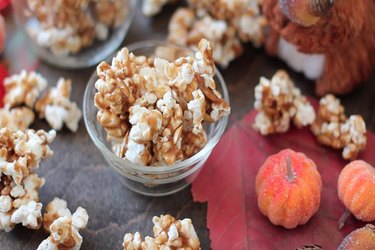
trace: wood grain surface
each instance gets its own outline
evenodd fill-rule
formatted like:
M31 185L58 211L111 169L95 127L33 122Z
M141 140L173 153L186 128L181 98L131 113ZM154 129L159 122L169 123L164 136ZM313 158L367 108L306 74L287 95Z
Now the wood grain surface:
M79 206L86 208L90 217L88 228L82 232L84 241L81 249L120 249L124 234L130 232L140 231L143 236L152 234L152 224L151 220L154 215L169 213L179 218L188 217L192 219L202 244L202 249L210 249L209 232L206 226L206 204L194 203L191 196L190 187L176 194L162 198L150 198L139 195L125 188L114 172L107 165L105 161L88 136L82 120L77 133L72 133L65 129L58 134L51 147L55 155L43 163L37 173L46 178L46 185L40 189L40 197L44 205L56 196L67 200L70 209L74 210ZM252 109L254 98L253 88L258 82L260 76L271 77L278 68L287 68L285 64L277 59L267 56L262 49L256 50L247 44L244 54L232 63L229 68L221 70L228 87L231 100L232 112L229 125L240 119ZM131 27L123 45L146 39L162 40L166 37L168 21L176 7L166 7L162 13L152 19L142 16L138 0L138 7ZM348 114L357 113L362 114L370 130L375 131L375 74L371 79L349 95L341 97ZM94 67L81 70L62 70L42 62L38 64L37 70L47 78L50 84L55 84L57 79L61 76L72 79L73 83L72 99L81 106L84 90L89 77L94 71ZM18 225L11 233L0 232L0 249L36 249L42 240L48 236L41 230L37 231L29 230ZM14 35L23 36L17 32L10 8L5 14L7 25L8 43L2 59L9 62L11 70L15 70L20 63L25 59L17 55L10 44ZM301 88L304 94L313 95L314 84L306 79L301 75L289 71L297 86ZM46 122L42 121L36 123L33 128L48 128ZM24 40L20 46L29 49L28 41Z

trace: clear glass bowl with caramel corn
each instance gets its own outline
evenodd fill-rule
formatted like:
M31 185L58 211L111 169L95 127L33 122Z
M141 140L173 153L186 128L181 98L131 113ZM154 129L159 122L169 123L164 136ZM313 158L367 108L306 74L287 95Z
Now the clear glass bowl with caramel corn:
M86 127L91 138L111 167L117 171L125 185L134 191L145 195L160 196L175 193L190 184L195 178L221 137L226 127L230 110L228 93L224 80L215 67L212 57L213 49L208 41L202 40L199 45L197 53L187 48L163 42L153 41L146 41L133 44L122 49L112 58L98 65L87 86L84 98L83 110Z
M110 56L114 51L118 49L127 33L133 18L136 0L61 0L57 1L53 0L19 0L11 2L18 25L26 34L39 56L48 63L65 68L81 68L91 66L96 64Z

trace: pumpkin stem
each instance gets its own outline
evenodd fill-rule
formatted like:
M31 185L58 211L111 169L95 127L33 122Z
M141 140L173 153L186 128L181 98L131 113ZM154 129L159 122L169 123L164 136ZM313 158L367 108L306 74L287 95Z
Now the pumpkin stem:
M345 221L351 216L351 212L347 209L346 209L340 218L338 222L338 230L341 230L345 224Z
M291 163L290 157L289 154L286 158L287 174L286 179L290 182L294 181L296 177L293 171L293 169Z

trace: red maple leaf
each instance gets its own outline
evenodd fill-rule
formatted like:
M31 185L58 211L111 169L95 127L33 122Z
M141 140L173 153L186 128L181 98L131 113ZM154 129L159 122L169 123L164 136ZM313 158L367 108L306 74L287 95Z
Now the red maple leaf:
M8 71L6 65L4 63L0 63L0 107L4 106L3 105L3 99L5 95L4 79L8 76Z
M326 249L336 249L346 234L363 224L352 218L347 221L346 225L341 231L337 231L337 222L345 209L343 205L338 199L337 188L337 182L340 171L348 163L342 159L341 152L330 149L319 144L308 128L298 130L293 128L288 133L263 137L253 130L252 126L256 112L252 111L241 121L235 124L228 130L214 150L198 177L192 185L193 200L201 202L208 202L207 217L207 225L210 230L211 249L279 249L295 249L305 244L315 243ZM257 206L257 198L255 190L255 178L258 170L268 156L276 153L285 148L290 148L304 153L316 163L323 180L323 188L320 207L318 211L307 224L292 230L285 229L279 226L272 225L266 217L262 215ZM375 166L375 158L372 150L375 145L375 135L368 132L368 142L366 150L361 153L359 157Z
M0 0L0 10L3 10L4 9L10 4L11 0Z

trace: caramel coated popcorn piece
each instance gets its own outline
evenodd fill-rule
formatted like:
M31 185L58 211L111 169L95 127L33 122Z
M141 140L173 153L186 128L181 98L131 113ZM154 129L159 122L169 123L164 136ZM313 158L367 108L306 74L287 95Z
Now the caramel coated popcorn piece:
M17 224L22 223L22 225L32 229L38 229L41 225L41 211L42 205L39 201L39 188L44 185L45 180L33 172L39 167L41 161L47 158L53 154L49 146L56 134L53 130L48 133L42 130L37 131L31 130L20 131L20 130L14 131L3 127L0 131L0 223L0 229L8 232Z
M23 226L33 229L38 229L41 225L40 221L41 219L41 213L42 205L41 203L37 203L34 201L30 201L25 205L21 205L19 208L14 211L11 217L11 223L17 224L22 223Z
M123 244L124 250L139 250L162 249L169 249L173 250L182 249L187 249L196 250L200 249L200 242L193 225L191 219L176 220L175 218L170 215L161 215L160 217L154 216L152 222L153 220L154 227L153 228L154 238L148 236L143 240L139 232L137 232L134 234L128 233L124 236L124 240Z
M47 87L47 82L45 78L39 74L35 72L27 72L23 69L20 74L16 74L11 76L4 79L4 82L6 94L3 101L6 108L12 108L16 106L23 105L33 108L35 102L39 96L42 91Z
M12 130L26 130L34 121L35 117L34 113L30 108L26 107L17 107L10 109L6 108L0 109L0 127L2 128L6 127Z
M67 202L63 200L58 198L54 198L46 207L46 211L43 218L43 225L45 230L51 233L51 235L41 243L37 249L39 250L60 249L80 249L83 239L81 235L79 234L79 230L86 228L88 221L89 217L86 210L82 207L78 207L72 215L70 211L67 207Z
M288 75L285 71L280 70L272 77L271 81L261 76L260 83L255 88L255 101L254 106L258 113L255 118L254 129L263 135L286 132L289 128L292 121L296 127L300 128L312 124L316 117L314 109L304 96L301 94L299 89L295 87Z
M357 158L358 153L366 147L367 138L366 137L366 126L363 118L359 115L352 115L348 118L346 117L344 107L341 105L340 100L331 95L327 95L320 100L317 118L311 126L311 130L315 135L320 143L324 145L330 146L336 149L342 149L342 157L347 160L353 160Z
M113 58L111 65L105 62L100 63L97 69L98 79L95 84L97 91L95 98L95 104L98 109L97 120L106 130L108 139L112 142L115 154L134 163L142 165L170 165L187 158L200 150L207 143L207 135L203 128L203 122L215 122L230 113L229 105L218 91L214 80L215 70L212 45L206 40L202 40L198 45L199 49L194 56L180 57L170 62L164 59L156 57L152 58L147 58L143 56L136 56L124 48Z
M71 131L76 132L78 128L78 124L80 119L81 119L82 113L75 103L70 100L71 88L71 81L67 79L60 78L57 83L56 87L52 88L42 97L37 101L35 105L35 109L38 113L40 118L45 118L51 127L56 130L61 130L64 123Z

